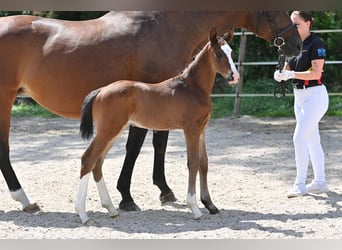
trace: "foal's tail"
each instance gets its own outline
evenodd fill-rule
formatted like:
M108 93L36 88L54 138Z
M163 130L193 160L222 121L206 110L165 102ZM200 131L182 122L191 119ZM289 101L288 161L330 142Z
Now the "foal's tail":
M88 139L92 137L93 133L93 119L92 110L93 102L95 98L98 94L100 90L100 88L89 93L85 98L83 103L81 119L80 128L80 133L82 138L84 139Z

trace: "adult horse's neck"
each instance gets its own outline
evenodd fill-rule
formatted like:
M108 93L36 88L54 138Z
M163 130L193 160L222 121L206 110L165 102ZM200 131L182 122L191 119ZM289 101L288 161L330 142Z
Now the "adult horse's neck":
M105 22L104 28L108 35L115 38L118 36L122 38L121 43L126 41L134 49L130 49L130 55L134 63L131 65L137 70L132 70L123 78L132 79L148 82L160 82L178 74L191 62L193 58L207 42L211 28L215 27L219 35L223 34L230 31L234 28L243 27L252 31L255 29L258 12L249 12L219 11L215 12L193 11L174 11L162 12L154 11L148 12L139 11L127 12L109 12L100 19Z
M167 34L169 44L164 44L167 47L177 46L178 54L185 59L186 65L190 62L192 57L198 53L201 48L205 45L208 40L208 35L212 27L216 27L219 35L222 35L233 28L245 28L253 32L256 32L256 24L257 12L227 11L219 11L215 12L211 11L182 11L154 12L146 12L138 11L136 12L109 12L102 18L107 18L109 19L114 16L122 15L130 18L134 22L139 25L147 25L146 30L154 29L159 35L162 42L163 34ZM182 57L178 60L182 63Z
M180 34L181 38L185 40L194 41L188 46L191 46L189 53L193 56L197 54L199 50L203 47L208 40L208 35L211 29L215 26L220 36L234 28L245 28L253 32L256 32L256 22L252 19L258 14L255 12L228 11L206 12L202 11L194 12L182 12L178 11L176 12L162 12L170 26Z

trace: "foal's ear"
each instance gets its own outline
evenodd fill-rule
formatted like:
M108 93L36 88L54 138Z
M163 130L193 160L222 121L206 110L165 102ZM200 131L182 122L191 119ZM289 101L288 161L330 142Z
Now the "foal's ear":
M211 29L209 37L209 39L212 46L214 44L217 43L217 32L215 27Z
M224 34L223 39L227 41L228 44L232 39L234 34L234 30L232 29L230 30L226 33Z

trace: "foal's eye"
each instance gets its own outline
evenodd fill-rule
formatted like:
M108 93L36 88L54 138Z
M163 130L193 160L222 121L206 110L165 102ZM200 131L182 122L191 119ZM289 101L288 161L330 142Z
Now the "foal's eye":
M220 52L216 52L215 54L218 59L220 59L222 57L222 53Z

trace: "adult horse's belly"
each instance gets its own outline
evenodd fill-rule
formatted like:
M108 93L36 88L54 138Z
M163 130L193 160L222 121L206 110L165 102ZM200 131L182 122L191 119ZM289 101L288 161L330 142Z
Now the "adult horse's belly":
M97 56L87 60L85 58L74 55L66 55L54 59L47 57L42 59L40 65L22 76L21 86L25 93L30 96L42 106L51 112L64 117L71 118L79 118L81 113L82 104L85 97L89 92L115 81L119 79L129 78L129 67L119 60L117 60L117 67L114 67L112 63L106 59L106 57Z
M82 103L84 98L87 94L74 93L72 89L60 87L60 89L56 89L50 90L45 91L44 88L40 89L36 88L34 91L30 91L30 89L25 89L25 93L32 97L36 102L46 109L55 114L63 117L70 118L76 118L74 119L80 118L81 112Z

